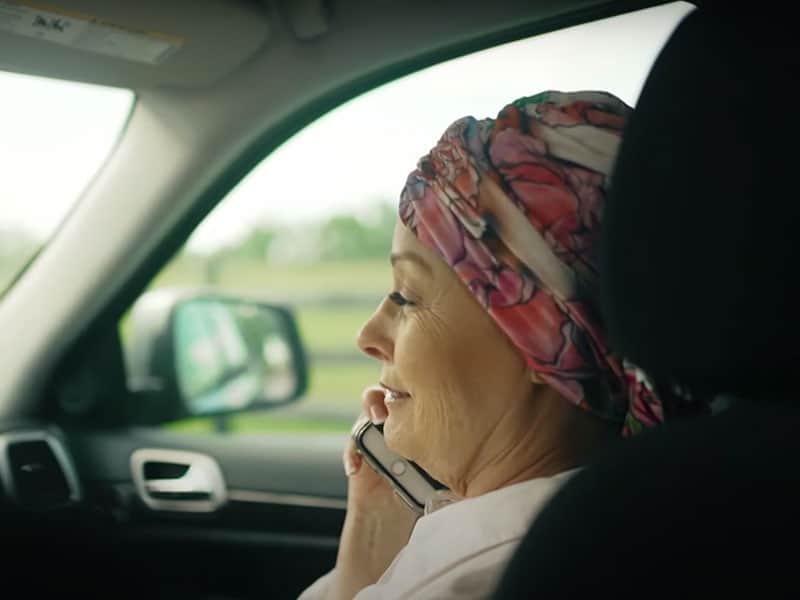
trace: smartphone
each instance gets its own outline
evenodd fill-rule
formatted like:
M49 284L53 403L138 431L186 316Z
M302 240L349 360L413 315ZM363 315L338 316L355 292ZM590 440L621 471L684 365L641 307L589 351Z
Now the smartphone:
M382 426L376 426L370 421L366 420L353 430L352 436L356 446L359 451L372 468L387 480L402 500L414 511L422 515L427 502L439 489L447 489L444 485L437 481L416 464L396 454L386 446L382 431Z

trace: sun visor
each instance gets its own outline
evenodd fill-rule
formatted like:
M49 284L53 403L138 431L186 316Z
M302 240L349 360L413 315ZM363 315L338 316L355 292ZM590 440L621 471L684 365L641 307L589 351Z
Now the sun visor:
M191 88L211 85L232 71L256 52L268 40L270 27L266 7L261 3L231 0L138 0L134 2L108 2L104 0L55 0L51 3L0 0L0 70L107 85L141 88L165 85Z

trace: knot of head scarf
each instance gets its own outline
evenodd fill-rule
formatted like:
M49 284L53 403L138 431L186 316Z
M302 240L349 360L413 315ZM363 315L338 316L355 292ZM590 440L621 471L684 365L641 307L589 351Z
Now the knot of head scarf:
M622 423L622 435L629 435L663 420L663 409L653 388L610 351L597 305L598 247L603 206L622 131L631 109L618 98L603 92L547 92L518 100L505 107L495 119L462 118L451 125L409 177L400 197L400 218L422 243L442 256L523 355L528 366L566 399L600 417Z

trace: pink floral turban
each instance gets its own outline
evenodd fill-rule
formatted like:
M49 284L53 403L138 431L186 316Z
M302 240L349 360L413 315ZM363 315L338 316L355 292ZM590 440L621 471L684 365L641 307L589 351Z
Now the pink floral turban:
M610 351L597 305L598 246L605 196L625 121L631 110L622 100L603 92L563 93L551 91L518 100L505 107L495 120L466 117L452 124L429 154L423 157L409 177L400 198L400 219L420 240L446 261L519 350L529 366L566 399L600 417L623 423L622 433L626 436L663 420L663 409L645 378L624 369L620 359Z

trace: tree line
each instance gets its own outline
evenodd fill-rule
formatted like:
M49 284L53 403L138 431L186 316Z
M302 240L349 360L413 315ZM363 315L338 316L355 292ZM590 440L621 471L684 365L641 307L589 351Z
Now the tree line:
M246 236L215 251L209 259L213 261L236 259L275 262L292 262L296 260L309 260L327 262L347 260L376 259L385 260L389 253L393 231L396 220L396 209L387 203L380 203L368 218L350 214L336 214L318 222L310 222L293 226L273 226L266 224L253 227Z

